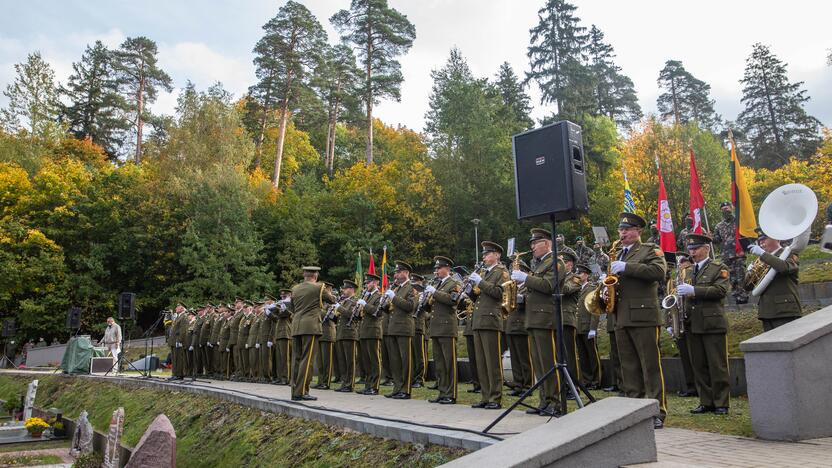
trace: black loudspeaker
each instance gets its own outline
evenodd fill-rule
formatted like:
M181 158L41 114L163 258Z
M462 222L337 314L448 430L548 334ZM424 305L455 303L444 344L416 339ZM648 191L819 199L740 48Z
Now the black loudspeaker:
M580 126L568 121L561 121L513 136L513 148L515 175L515 185L518 219L537 218L553 214L556 221L575 219L588 212L589 207L585 176L586 167Z
M66 328L69 329L79 329L81 326L81 308L77 307L72 307L67 311Z
M123 320L130 319L135 319L135 293L124 292L119 295L119 318Z
M2 333L2 337L6 338L14 336L15 332L15 319L6 319L3 324Z

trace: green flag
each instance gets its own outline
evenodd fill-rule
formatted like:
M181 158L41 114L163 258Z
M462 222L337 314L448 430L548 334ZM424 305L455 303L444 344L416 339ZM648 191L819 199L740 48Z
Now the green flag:
M354 282L358 285L358 289L361 290L363 289L363 271L361 259L361 254L359 250L357 257L357 262L354 277Z

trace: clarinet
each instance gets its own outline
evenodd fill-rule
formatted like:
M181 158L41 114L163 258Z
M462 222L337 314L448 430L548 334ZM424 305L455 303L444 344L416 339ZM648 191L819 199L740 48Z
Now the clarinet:
M350 317L347 323L347 327L351 326L355 318L359 316L359 311L360 307L356 300L356 304L351 308ZM369 291L365 288L362 294L361 299L365 301L369 298Z
M377 308L372 315L377 318L381 312L390 304L391 300L386 297L388 296L383 296L380 300ZM400 286L397 282L389 289L396 292Z
M423 291L419 297L419 301L415 310L413 314L413 318L417 318L422 313L424 308L429 302L429 301L433 295ZM437 278L433 278L428 284L435 287L437 283Z

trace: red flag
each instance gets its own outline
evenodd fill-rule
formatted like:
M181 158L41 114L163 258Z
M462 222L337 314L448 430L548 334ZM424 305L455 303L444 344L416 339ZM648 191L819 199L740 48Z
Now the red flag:
M371 249L370 252L369 257L368 274L376 274L376 269L374 261L374 259Z
M657 224L659 228L660 242L660 248L666 252L676 252L676 243L671 214L664 184L660 169L658 170L659 186Z
M691 147L690 152L690 204L689 202L690 215L694 223L692 233L702 234L703 230L702 223L704 211L704 198L702 193L695 161L694 151Z

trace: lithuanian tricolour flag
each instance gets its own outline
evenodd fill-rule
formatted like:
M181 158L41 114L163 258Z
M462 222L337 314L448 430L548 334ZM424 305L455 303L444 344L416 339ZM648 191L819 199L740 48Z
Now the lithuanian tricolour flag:
M735 235L736 239L735 247L737 253L741 253L743 249L740 243L740 238L744 237L751 238L755 238L757 225L756 219L747 186L744 179L741 165L736 152L736 146L732 133L729 128L729 137L731 145L731 196L735 211L736 227Z

